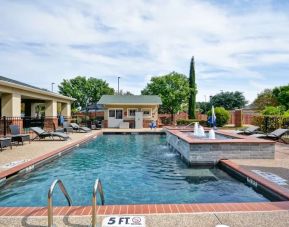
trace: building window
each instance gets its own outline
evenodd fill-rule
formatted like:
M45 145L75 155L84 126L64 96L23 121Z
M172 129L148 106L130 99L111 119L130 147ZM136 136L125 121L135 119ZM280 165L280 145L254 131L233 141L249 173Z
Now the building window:
M109 117L115 117L115 110L109 110Z
M119 109L120 110L116 110L116 119L121 119L124 117L122 115L123 111Z
M147 109L142 109L143 115L145 117L151 117L151 112L153 111L149 108L145 108Z
M130 117L135 117L135 113L136 113L138 109L128 109L127 116Z

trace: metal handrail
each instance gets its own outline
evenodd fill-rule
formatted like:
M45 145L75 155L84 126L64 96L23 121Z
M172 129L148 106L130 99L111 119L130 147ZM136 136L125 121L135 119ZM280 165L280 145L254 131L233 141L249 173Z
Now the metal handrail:
M100 179L96 179L93 189L92 204L92 227L96 227L96 213L97 197L97 191L99 192L101 200L101 204L104 205L104 195L102 185Z
M50 227L54 226L53 223L53 210L52 197L54 189L56 184L58 184L67 201L69 206L73 205L72 204L72 201L63 183L60 179L55 179L57 180L54 180L50 187L48 191L48 227Z

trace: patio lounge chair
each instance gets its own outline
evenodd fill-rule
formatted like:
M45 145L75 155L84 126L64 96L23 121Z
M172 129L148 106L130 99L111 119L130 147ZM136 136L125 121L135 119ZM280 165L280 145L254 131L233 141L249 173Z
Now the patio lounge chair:
M289 132L289 129L284 129L280 128L268 134L257 134L251 135L252 137L270 139L278 141L279 140L285 143L286 143L286 141L282 139L282 136Z
M20 141L22 144L23 145L25 141L29 141L30 144L30 135L28 134L21 134L20 131L20 127L17 125L9 125L9 126L11 133L11 142L17 142L19 145Z
M30 129L34 132L35 132L37 136L32 140L38 139L41 140L41 139L45 139L47 137L52 138L53 141L54 139L54 137L59 137L61 139L66 140L71 138L66 134L61 132L48 132L38 127L31 127Z
M69 133L69 132L73 132L73 127L71 127L69 123L65 121L64 123L63 121L63 124L64 132Z
M236 131L237 134L241 134L250 135L257 133L258 133L258 131L260 127L258 126L251 126L247 127L245 129Z
M2 153L3 148L6 147L10 146L10 149L12 149L12 147L11 138L0 138L0 148Z
M70 123L70 124L73 129L74 130L80 132L89 132L92 130L90 128L86 127L80 127L78 124L74 123Z

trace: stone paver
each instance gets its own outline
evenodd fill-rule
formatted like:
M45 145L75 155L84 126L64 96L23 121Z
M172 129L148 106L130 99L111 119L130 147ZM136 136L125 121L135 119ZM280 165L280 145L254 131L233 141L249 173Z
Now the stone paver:
M289 227L289 212L285 211L283 212L265 212L243 213L216 213L204 214L185 214L177 215L173 214L159 215L145 215L146 219L146 227L190 227L194 226L199 227L214 227L218 224L225 224L231 227L255 227L259 226L266 227ZM29 226L47 226L47 218L45 217L38 218L34 217L14 217L8 218L4 217L0 217L0 227L8 226L12 227ZM86 227L90 225L92 217L88 216L79 217L75 216L64 216L62 217L54 217L54 223L58 226L65 226ZM100 224L105 216L97 216L97 223Z
M25 142L24 145L15 146L14 145L12 149L8 148L4 149L3 150L0 154L0 172L4 172L3 171L8 169L9 167L9 163L14 162L21 164L27 161L48 153L52 151L60 148L66 145L72 144L74 142L79 141L91 135L100 132L98 131L91 131L93 132L85 133L70 133L71 140L63 141L56 139L53 141L49 140L43 141L45 140L37 141L31 141L31 143ZM10 167L14 167L12 166L10 165Z
M289 189L289 144L277 143L276 142L276 146L275 159L245 159L239 160L241 159L237 159L231 160L238 164L242 167L251 171L254 170L260 170L263 172L267 172L272 173L281 177L287 180L287 185L280 185L285 188Z

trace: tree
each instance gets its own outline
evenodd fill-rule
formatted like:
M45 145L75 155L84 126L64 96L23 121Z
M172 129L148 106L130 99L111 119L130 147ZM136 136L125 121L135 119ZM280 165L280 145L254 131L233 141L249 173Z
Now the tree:
M195 70L194 61L194 57L192 57L190 67L189 84L190 89L189 96L188 110L188 114L190 119L195 119L196 117L195 113L196 109L196 95L197 93L195 79Z
M211 104L215 106L216 107L223 107L228 110L232 110L238 108L242 108L248 103L245 98L242 92L236 91L234 92L222 92L218 94L217 94L211 98Z
M282 106L276 106L278 107L271 106L267 106L263 109L262 114L265 115L282 115L284 112L284 107Z
M258 94L256 99L253 101L252 105L258 109L258 110L262 110L267 106L278 106L278 102L277 98L273 95L273 93L271 89L265 89L265 90Z
M131 95L135 95L129 91L123 91L122 89L119 91L119 94L118 93L117 91L115 91L115 95Z
M156 77L152 77L150 82L147 85L141 92L142 95L159 95L162 100L162 105L159 112L169 113L171 114L171 118L173 121L173 115L182 109L182 104L188 102L189 90L190 90L189 86L188 79L185 75L174 72L165 75Z
M201 114L206 114L208 110L209 111L212 107L212 104L209 102L198 102L197 101L196 106L198 110Z
M286 109L287 111L289 108L289 84L287 85L274 88L272 92L274 97L276 98L279 104L280 105L284 106Z
M63 95L71 97L76 99L72 104L72 109L75 110L81 108L81 109L85 109L89 103L94 103L98 101L102 95L113 95L114 93L114 89L109 87L108 83L105 81L101 79L93 78L91 77L87 79L87 78L82 76L78 76L72 79L68 80L64 79L58 87L59 89L59 93Z

